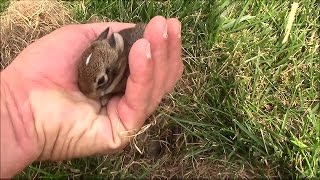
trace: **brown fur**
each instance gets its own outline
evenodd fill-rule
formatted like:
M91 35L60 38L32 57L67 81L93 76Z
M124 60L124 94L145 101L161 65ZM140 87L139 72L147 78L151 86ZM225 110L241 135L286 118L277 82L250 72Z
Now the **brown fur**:
M127 79L129 75L128 56L131 48L134 43L139 39L143 37L144 28L144 24L139 24L132 28L126 29L119 32L119 33L123 39L124 46L123 51L119 52L119 50L115 48L115 40L113 36L109 39L102 39L107 36L108 29L101 34L97 40L93 42L89 48L85 50L79 63L78 72L78 84L80 91L88 97L96 100L100 99L103 105L106 104L110 97L111 97L115 94L124 93ZM98 78L105 75L106 79L110 79L111 84L108 83L98 88L97 82ZM116 84L112 84L117 82L114 81L121 74L121 80ZM92 55L88 64L86 64L87 59L90 54ZM124 71L124 74L119 73ZM111 89L111 87L115 87Z

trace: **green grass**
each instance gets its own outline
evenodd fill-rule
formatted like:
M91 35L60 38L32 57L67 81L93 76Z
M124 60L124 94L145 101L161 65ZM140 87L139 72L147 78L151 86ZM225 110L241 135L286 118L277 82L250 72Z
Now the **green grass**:
M67 176L72 177L119 178L174 177L237 177L260 178L287 177L310 178L320 177L320 37L320 5L318 0L309 0L301 1L295 18L288 43L281 44L283 39L292 1L272 1L262 0L234 1L228 0L208 1L196 0L192 2L184 0L169 1L141 1L135 0L121 1L83 0L69 4L77 21L85 23L93 15L118 21L147 22L155 15L162 15L166 17L178 17L182 23L185 72L175 92L165 100L154 116L157 116L157 123L136 141L140 149L148 146L145 142L153 140L161 140L163 147L159 156L151 157L139 153L132 145L114 156L86 158L60 163L35 163L16 178L31 177L62 178Z
M4 11L8 6L9 4L9 0L0 0L0 13Z

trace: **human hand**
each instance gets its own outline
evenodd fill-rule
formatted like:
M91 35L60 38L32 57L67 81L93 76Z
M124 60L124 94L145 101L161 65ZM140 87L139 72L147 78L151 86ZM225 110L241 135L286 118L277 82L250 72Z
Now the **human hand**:
M21 160L15 162L13 157L23 159L28 163L37 160L60 160L99 154L107 154L115 152L125 147L128 143L131 135L137 132L146 120L156 109L164 95L171 91L183 72L183 65L181 59L181 46L180 23L177 19L167 19L159 16L152 19L147 25L143 39L138 40L133 46L129 55L130 75L128 79L126 91L122 97L115 97L110 100L106 108L101 109L100 104L84 96L77 87L77 62L85 48L109 25L115 32L133 26L133 24L119 23L101 23L81 25L72 25L61 28L38 40L26 48L6 69L1 72L1 107L6 106L7 108L1 112L10 116L10 122L1 119L1 156L1 167L5 164L13 171L18 171L25 167L17 168L15 163L21 163ZM16 145L15 155L11 152ZM0 169L2 174L9 170ZM7 99L3 103L3 97Z

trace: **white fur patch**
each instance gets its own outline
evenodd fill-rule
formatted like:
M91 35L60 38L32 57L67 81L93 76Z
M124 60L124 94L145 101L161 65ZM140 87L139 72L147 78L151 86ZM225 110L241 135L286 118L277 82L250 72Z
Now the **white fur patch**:
M88 65L90 61L92 53L87 57L86 61L86 65Z

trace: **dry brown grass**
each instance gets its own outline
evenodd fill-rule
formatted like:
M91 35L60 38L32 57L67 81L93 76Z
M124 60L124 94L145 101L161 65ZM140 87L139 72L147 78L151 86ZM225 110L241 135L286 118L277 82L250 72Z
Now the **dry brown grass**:
M57 1L43 0L39 1L26 0L22 1L12 1L7 9L2 13L0 18L1 24L0 36L1 38L0 51L1 57L0 62L1 66L1 70L8 66L13 59L28 45L35 40L66 24L70 23L71 20L69 11L63 6L61 2Z

